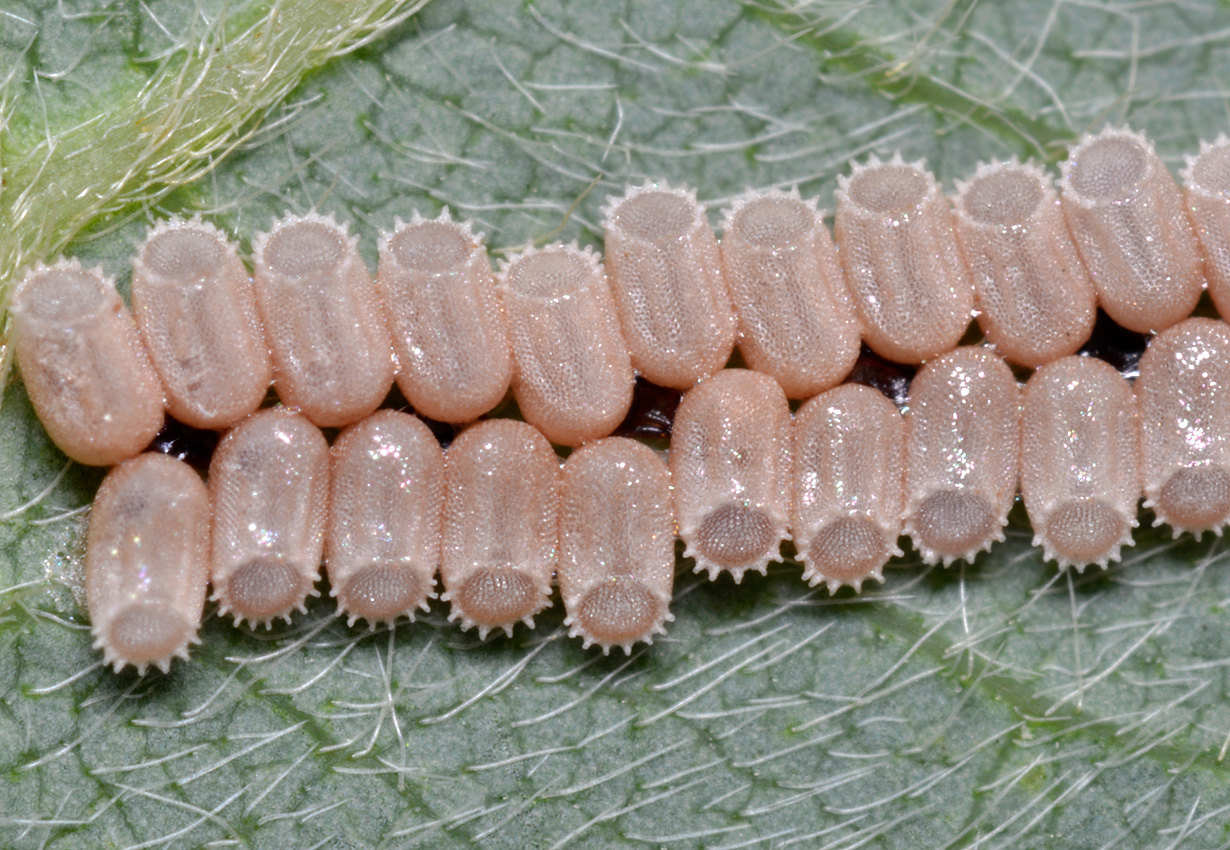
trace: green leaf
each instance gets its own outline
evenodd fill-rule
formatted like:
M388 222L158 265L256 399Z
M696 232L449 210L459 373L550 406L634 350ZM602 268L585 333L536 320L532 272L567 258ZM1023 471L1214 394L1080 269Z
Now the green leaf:
M1171 539L1143 513L1137 546L1114 569L1071 577L1043 564L1019 509L1006 542L971 567L926 570L907 554L882 587L859 596L809 591L791 562L736 584L700 580L681 562L670 635L628 657L585 652L565 635L558 610L513 637L481 642L447 624L445 606L395 631L347 629L324 598L290 626L249 632L211 616L191 662L145 678L101 670L79 602L85 513L102 473L67 463L44 436L16 379L0 404L0 845L16 847L411 847L1198 848L1227 846L1230 633L1224 627L1230 581L1220 540ZM200 212L248 241L274 214L317 207L352 222L373 265L376 232L415 209L473 217L499 250L562 237L600 246L597 211L608 193L648 177L693 184L715 214L746 186L795 185L826 203L849 159L875 152L925 158L947 186L991 157L1061 158L1067 141L1110 120L1148 131L1172 166L1226 127L1230 37L1223 4L945 3L524 2L438 0L378 40L331 60L409 8L395 3L285 0L272 13L262 3L9 0L0 10L0 80L7 72L0 143L0 278L61 248L127 281L126 260L150 220ZM229 54L296 16L317 17L266 61L287 76L256 90L236 81ZM139 141L143 118L178 110L158 148ZM347 33L342 18L371 7L370 28ZM220 75L195 87L180 82L205 67Z

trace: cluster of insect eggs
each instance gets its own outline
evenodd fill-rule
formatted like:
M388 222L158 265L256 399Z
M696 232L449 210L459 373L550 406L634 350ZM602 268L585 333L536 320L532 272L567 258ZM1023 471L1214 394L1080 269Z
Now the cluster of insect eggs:
M971 558L999 539L1019 484L1040 547L1062 566L1107 565L1131 539L1139 497L1178 532L1220 531L1230 514L1230 326L1190 315L1206 284L1223 315L1230 306L1230 139L1202 145L1177 185L1144 135L1110 128L1072 148L1057 192L1043 169L1014 161L981 165L950 201L923 164L873 158L839 180L834 240L816 206L793 192L749 193L725 211L720 246L694 193L656 183L631 189L605 206L605 267L594 252L560 244L512 256L494 276L483 244L466 223L417 216L382 236L373 280L345 227L318 215L286 216L254 240L251 275L225 235L202 220L164 222L153 229L133 259L131 314L108 278L69 259L30 270L13 291L14 347L29 397L53 441L77 462L112 466L94 502L87 542L87 600L95 638L109 664L166 667L195 640L208 584L222 613L265 626L304 607L324 562L340 612L375 625L425 608L439 572L452 617L467 628L511 630L547 606L557 580L573 635L607 649L653 638L669 619L676 533L709 577L764 569L793 538L808 581L835 589L880 577L904 532L928 564ZM648 446L610 434L629 412L635 376L685 393L673 425L668 467ZM1074 355L1089 338L1098 306L1123 327L1154 336L1134 387L1105 361ZM209 465L208 486L183 462L144 450L163 425L165 411L188 426L227 432ZM845 383L863 345L896 363L918 365L905 415L874 388ZM394 382L421 416L467 427L445 452L420 418L379 407ZM525 420L483 419L511 389ZM975 314L991 346L957 346ZM1022 392L1006 360L1035 370ZM271 381L284 406L259 410ZM725 369L736 343L748 369ZM551 443L576 448L561 467ZM330 448L320 428L344 428Z

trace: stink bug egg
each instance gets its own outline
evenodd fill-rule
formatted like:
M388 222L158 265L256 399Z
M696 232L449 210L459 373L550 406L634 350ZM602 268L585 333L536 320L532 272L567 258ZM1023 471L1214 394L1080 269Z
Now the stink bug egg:
M413 617L416 606L427 610L427 599L431 596L439 559L444 487L444 456L433 434L419 419L404 413L384 409L345 430L332 447L331 493L325 555L327 573L341 614L348 616L351 626L360 617L372 625L406 615Z
M1106 128L1098 135L1084 137L1062 164L1062 205L1073 239L1096 287L1101 306L1118 324L1137 332L1158 332L1186 318L1195 306L1204 285L1199 250L1178 186L1146 136L1131 130Z
M135 323L111 281L97 269L85 271L76 260L62 260L51 266L36 265L17 285L12 301L14 351L31 403L53 442L72 459L87 465L112 465L142 452L163 425L163 388L140 340Z
M592 442L571 455L563 466L560 511L560 556L558 578L571 636L583 638L585 648L594 642L606 652L613 646L621 646L627 654L636 641L652 642L654 633L664 633L663 623L674 618L668 612L674 573L674 533L669 474L665 465L650 448L629 439L614 437Z
M712 580L725 570L739 583L747 570L766 572L768 562L778 560L781 541L789 538L787 527L790 514L790 453L791 417L785 394L770 376L748 370L727 369L702 382L685 394L674 420L669 461L679 535L686 545L685 555L696 559L695 572L707 572Z
M613 298L597 255L574 245L531 249L505 264L500 283L503 304L507 315L514 362L513 391L525 420L540 429L551 442L573 447L611 433L625 417L631 405L634 377L627 348L620 332Z
M308 595L319 595L313 587L318 578L328 506L330 462L328 445L320 431L301 415L280 407L257 412L230 431L220 444L210 464L209 480L214 516L210 578L221 614L231 613L238 625L245 621L270 625L275 617L289 618L294 609L303 610Z
M717 242L694 192L661 184L646 183L609 202L604 209L605 263L633 367L654 384L684 390L724 367L732 352L736 328L735 316L720 268Z
M377 283L389 322L398 363L397 384L418 413L444 423L470 423L499 404L509 388L512 366L505 318L501 310L486 249L467 223L454 222L446 209L438 218L429 221L416 214L408 224L398 221L392 234L385 234L379 241L380 256Z
M445 590L441 598L452 603L449 620L460 619L463 629L478 628L481 639L497 627L509 635L519 620L532 628L534 615L550 604L551 583L556 565L558 542L559 461L549 443L535 428L523 422L501 419L480 422L465 430L446 451L446 493L442 538L441 574Z
M90 515L86 561L86 597L96 647L103 650L105 663L112 664L117 671L130 663L142 674L150 664L166 672L174 656L187 660L187 645L197 642L208 577L210 528L210 495L198 475L188 465L161 454L141 454L110 470L99 489Z
M789 398L808 398L837 384L849 374L859 354L861 329L843 279L835 247L813 201L803 201L796 192L754 193L739 199L725 215L721 251L723 270L736 306L740 326L739 349L750 368L773 376Z
M257 302L275 364L275 387L283 403L298 410L319 427L339 427L359 421L378 407L392 387L394 374L391 343L370 274L358 254L357 240L331 218L311 213L306 216L289 215L276 222L270 232L258 235L254 244L254 279Z
M198 220L173 219L154 228L133 258L132 295L133 311L144 341L167 392L167 407L172 416L187 425L203 429L225 429L258 409L272 378L272 363L258 317L250 278L235 248L216 227Z
M950 564L957 559L971 561L977 553L1004 539L1003 530L1016 492L1020 431L1019 388L1005 361L983 347L960 347L929 362L913 379L907 416L905 532L910 535L925 562Z
M1120 546L1132 545L1131 530L1137 525L1136 514L1141 492L1139 430L1135 396L1126 379L1110 365L1096 358L1068 356L1041 367L1027 382L1023 395L1021 459L1021 493L1035 533L1034 545L1043 547L1044 557L1058 561L1060 567L1075 566L1079 572L1090 562L1103 567L1119 558Z
M1036 165L1012 162L981 164L968 184L958 181L956 202L957 232L975 284L979 324L999 353L1014 363L1035 367L1075 352L1091 337L1096 311L1096 293L1072 242L1050 178Z
M1157 512L1156 524L1169 523L1176 535L1188 530L1198 537L1207 529L1219 535L1230 516L1230 327L1221 321L1193 317L1162 332L1152 340L1141 362L1136 389L1139 398L1145 505Z
M886 163L873 156L866 164L855 165L851 175L839 177L835 233L846 280L862 323L864 341L879 355L901 363L917 364L953 348L969 326L973 303L973 286L953 233L952 211L936 180L922 163L905 163L899 153Z
M831 593L846 584L858 591L866 579L883 580L882 569L891 556L903 554L896 544L901 531L904 424L896 407L876 389L849 383L826 392L805 403L795 417L793 433L791 534L804 567L803 578L813 585L824 583Z
M1203 255L1205 272L1211 297L1223 317L1230 316L1230 139L1223 134L1212 144L1202 141L1199 156L1187 156L1187 165L1183 172L1186 203L1194 224Z

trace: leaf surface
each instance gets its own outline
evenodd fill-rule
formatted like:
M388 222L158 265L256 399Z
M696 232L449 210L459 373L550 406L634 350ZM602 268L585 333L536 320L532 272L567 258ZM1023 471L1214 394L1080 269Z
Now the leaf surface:
M445 606L391 632L347 629L324 597L291 626L251 632L210 616L191 662L143 679L101 670L79 602L86 511L102 472L68 464L42 433L17 378L0 404L0 845L18 847L453 847L1198 848L1226 847L1230 788L1222 758L1230 738L1226 548L1216 539L1173 541L1142 512L1138 543L1113 570L1070 577L1043 563L1019 507L1005 542L971 567L926 570L907 554L880 588L859 596L809 591L791 562L736 584L701 580L681 561L670 634L627 658L584 652L566 637L558 604L533 630L482 643L447 624ZM925 159L948 188L982 159L1022 156L1056 162L1080 132L1124 121L1151 134L1172 168L1226 127L1230 32L1223 4L979 3L504 2L437 0L377 41L322 64L256 124L264 99L216 136L177 135L145 159L117 143L106 172L75 174L67 209L21 191L45 155L91 139L87 128L131 114L156 90L185 115L218 105L213 89L155 89L211 31L218 50L244 50L269 37L258 21L349 6L287 0L273 18L261 4L14 2L0 9L0 73L5 73L0 201L6 274L61 247L127 282L127 259L151 219L201 211L248 243L273 215L315 207L351 222L373 267L376 232L416 209L474 218L497 255L561 237L600 247L599 209L607 194L650 177L695 185L713 216L746 187L797 186L830 207L837 174L871 152Z

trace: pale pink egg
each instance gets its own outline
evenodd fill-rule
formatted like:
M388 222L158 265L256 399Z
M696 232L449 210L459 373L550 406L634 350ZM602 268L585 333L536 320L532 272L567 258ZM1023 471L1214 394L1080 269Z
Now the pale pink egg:
M671 502L670 477L666 466L649 447L625 438L611 437L591 443L573 453L563 466L560 508L560 553L558 579L571 636L583 638L585 648L594 643L607 652L613 646L621 646L627 654L637 641L652 642L653 634L665 632L664 623L674 618L668 611L674 576L675 527Z
M610 200L604 208L605 264L633 367L648 380L658 385L684 390L724 367L735 345L736 319L722 275L716 239L694 192L660 183L646 183Z
M739 316L739 349L749 368L773 376L789 398L806 399L837 384L849 374L859 354L861 327L847 291L834 244L813 201L803 201L796 193L774 191L750 194L738 199L723 219L722 267Z
M1100 306L1119 324L1138 333L1158 332L1188 317L1199 298L1204 284L1199 247L1178 186L1148 139L1141 132L1107 127L1100 134L1084 136L1062 164L1062 206L1074 241L1097 290Z
M40 264L28 272L15 288L11 305L14 351L30 401L53 442L72 459L87 465L111 465L139 454L163 426L163 388L145 350L132 317L114 287L114 281L102 274L101 269L86 270L75 260L62 260L49 267Z
M339 611L352 624L361 617L371 625L407 616L413 619L416 607L427 611L439 562L445 477L443 452L431 431L415 416L383 409L343 431L331 449L332 465L329 516L325 545L325 565Z
M197 643L209 571L210 527L210 496L199 476L187 464L160 454L141 454L111 469L98 491L90 515L86 557L86 598L96 647L104 652L104 661L118 671L130 663L142 674L150 664L166 672L173 658L188 659L188 645Z

